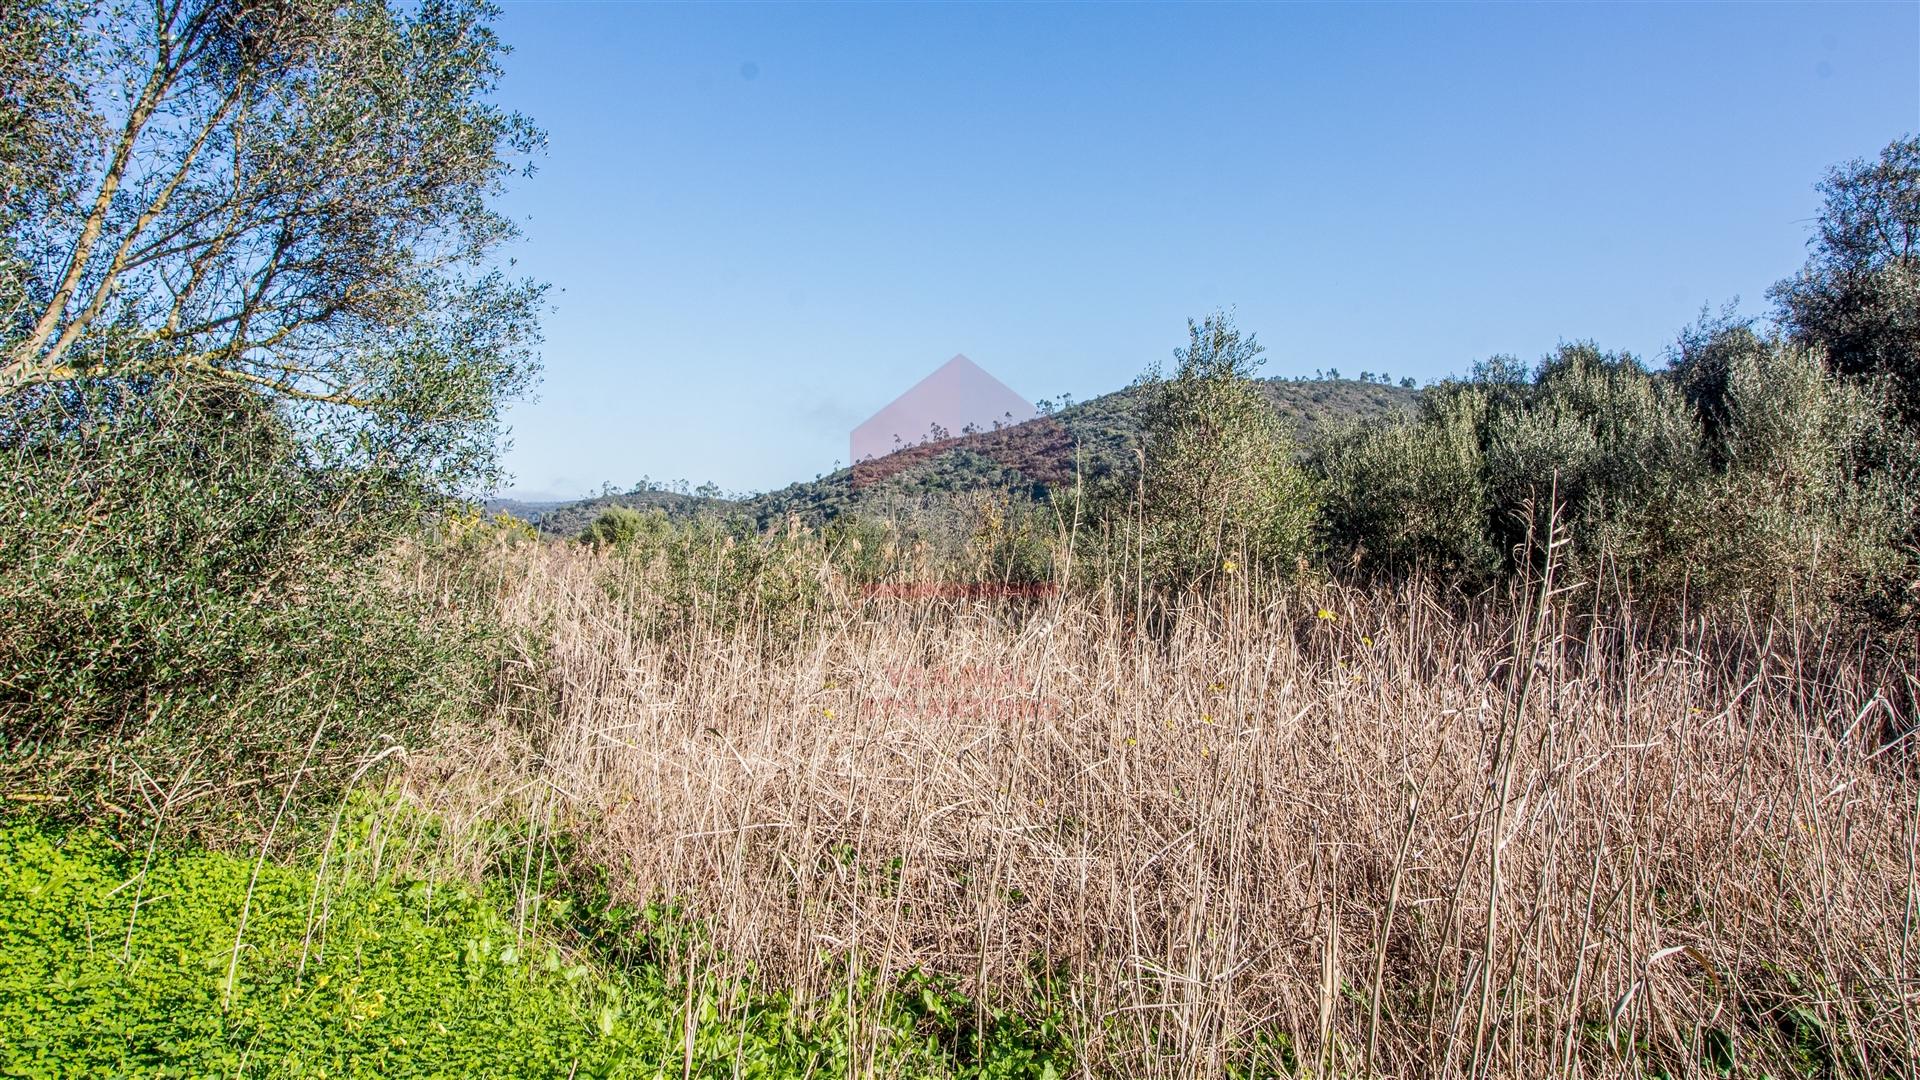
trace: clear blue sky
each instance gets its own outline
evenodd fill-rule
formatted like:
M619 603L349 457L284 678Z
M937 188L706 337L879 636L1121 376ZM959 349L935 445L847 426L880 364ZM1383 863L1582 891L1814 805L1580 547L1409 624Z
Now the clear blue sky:
M501 97L548 129L552 144L535 177L516 182L506 206L527 228L518 266L554 284L540 400L512 411L517 492L574 496L609 479L625 488L646 474L758 491L826 471L847 457L847 431L951 355L964 352L1028 398L1095 395L1125 384L1184 340L1184 319L1226 305L1268 346L1270 374L1373 370L1430 380L1499 352L1534 359L1562 340L1589 338L1654 359L1705 303L1763 310L1765 287L1799 266L1823 170L1920 128L1920 4L1145 6L1048 5L722 6L508 2L500 27L512 53Z

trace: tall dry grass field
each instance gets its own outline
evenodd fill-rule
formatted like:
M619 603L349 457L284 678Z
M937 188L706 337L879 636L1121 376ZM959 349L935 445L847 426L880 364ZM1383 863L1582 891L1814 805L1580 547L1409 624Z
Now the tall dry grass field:
M1678 624L1656 647L1628 610L1603 619L1580 583L1522 582L1503 600L1441 606L1424 594L1229 587L1160 621L1140 620L1120 589L1023 600L827 597L797 629L751 607L730 623L703 615L739 599L716 593L668 627L653 619L657 572L577 546L528 545L489 555L479 601L523 634L525 656L503 676L499 724L409 768L409 796L454 822L514 811L543 839L521 850L528 881L563 848L634 901L671 901L700 934L673 958L694 981L721 971L810 999L895 993L909 971L944 975L977 1003L1059 1017L1085 1075L1390 1077L1910 1076L1920 1053L1920 954L1914 936L1920 784L1894 701L1913 677L1807 625L1728 619ZM500 855L448 846L437 858Z

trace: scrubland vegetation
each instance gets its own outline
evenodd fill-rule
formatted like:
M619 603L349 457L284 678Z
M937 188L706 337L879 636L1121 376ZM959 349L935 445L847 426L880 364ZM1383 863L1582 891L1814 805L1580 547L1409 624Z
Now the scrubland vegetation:
M874 1017L930 979L980 1005L944 1038L995 1029L991 1006L1048 1022L1049 1047L1088 1073L1135 1075L1512 1075L1900 1074L1911 1057L1905 917L1912 898L1915 784L1894 739L1906 715L1887 697L1910 673L1847 635L1730 611L1726 621L1645 626L1591 584L1545 573L1461 608L1421 581L1386 590L1236 580L1144 628L1125 588L1073 590L1044 601L869 599L832 577L796 616L781 570L690 583L668 558L520 542L492 552L493 611L546 649L511 667L530 677L506 717L402 781L406 801L451 824L432 856L481 869L515 848L477 842L503 790L524 792L523 859L573 858L632 899L668 898L707 935L684 961L709 977L748 977L822 1001L850 991Z
M38 2L0 10L7 93L0 385L0 1061L12 1075L1911 1077L1920 1054L1920 787L1913 737L1920 678L1920 453L1915 426L1920 141L1835 169L1805 270L1776 288L1770 317L1704 316L1657 366L1584 342L1424 388L1262 381L1260 344L1223 314L1196 320L1172 363L1095 408L1064 408L988 467L963 438L858 499L827 483L740 503L711 497L603 507L563 539L470 503L495 480L499 409L531 378L538 289L486 269L510 226L487 206L539 132L492 104L498 52L483 7L440 3L401 12L374 2L186 5L150 15Z

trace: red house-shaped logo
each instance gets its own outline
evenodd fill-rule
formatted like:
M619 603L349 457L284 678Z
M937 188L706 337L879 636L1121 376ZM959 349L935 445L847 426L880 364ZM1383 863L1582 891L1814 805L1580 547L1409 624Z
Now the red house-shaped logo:
M962 354L955 356L852 431L849 444L855 485L880 480L927 456L926 451L982 433L998 431L1037 417L1034 406ZM920 454L900 452L922 447Z

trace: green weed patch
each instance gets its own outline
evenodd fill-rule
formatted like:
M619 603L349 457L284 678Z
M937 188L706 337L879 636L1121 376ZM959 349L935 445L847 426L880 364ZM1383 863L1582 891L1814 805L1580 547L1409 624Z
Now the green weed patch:
M29 820L0 823L0 1075L23 1077L542 1077L775 1076L846 1073L850 1063L844 1011L827 1002L804 1025L789 1001L703 980L697 994L653 969L617 970L563 947L548 927L521 932L484 893L443 883L380 881L265 863L203 850L146 857L96 830L57 831ZM1046 1074L1034 1046L1012 1039L982 1058L978 1042L957 1054L904 997L895 1019L891 1072L921 1076Z

